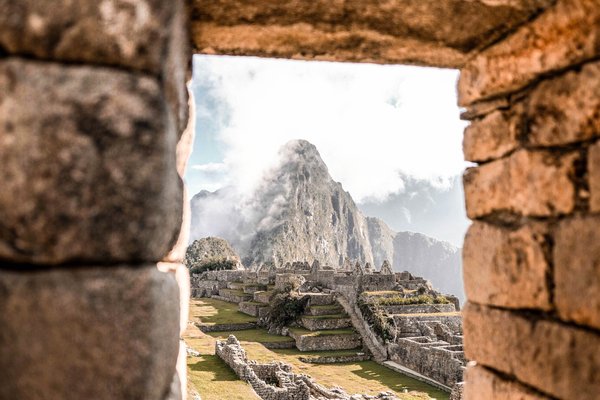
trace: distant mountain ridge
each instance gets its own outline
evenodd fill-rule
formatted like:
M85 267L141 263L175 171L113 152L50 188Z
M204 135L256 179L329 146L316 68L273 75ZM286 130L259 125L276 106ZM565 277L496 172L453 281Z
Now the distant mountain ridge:
M320 262L334 266L342 265L345 258L371 263L379 268L386 258L397 272L405 270L428 279L442 291L463 297L460 250L452 245L418 233L392 231L382 219L364 216L358 208L349 193L344 190L341 184L332 179L326 165L315 146L305 140L297 140L288 143L280 149L281 163L267 173L254 193L242 196L232 187L222 189L214 193L203 191L192 198L192 223L191 240L207 236L218 236L227 239L241 256L245 266L272 261L279 264L289 261L316 259Z

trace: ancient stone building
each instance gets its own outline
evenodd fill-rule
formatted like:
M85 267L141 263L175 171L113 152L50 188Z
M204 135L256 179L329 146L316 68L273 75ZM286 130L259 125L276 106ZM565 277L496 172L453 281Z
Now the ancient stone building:
M174 243L186 243L181 176L191 138L183 134L188 118L185 82L189 75L188 21L196 52L321 60L416 64L460 68L459 100L471 125L465 130L464 157L478 165L466 171L464 182L468 216L475 221L467 236L463 255L468 303L464 309L465 353L475 363L466 370L465 398L597 399L600 391L600 234L597 228L600 218L600 8L597 0L403 0L388 1L138 0L66 1L0 0L0 357L0 399L48 398L143 399L176 398L185 374L176 375L180 311L186 315L185 271L177 267L183 253Z

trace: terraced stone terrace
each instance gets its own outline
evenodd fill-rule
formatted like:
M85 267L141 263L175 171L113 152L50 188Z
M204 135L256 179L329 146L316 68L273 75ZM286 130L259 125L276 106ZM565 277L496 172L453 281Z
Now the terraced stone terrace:
M398 373L372 361L362 360L331 364L326 361L334 359L338 360L364 354L361 348L329 351L301 351L296 348L293 337L269 334L265 329L255 328L236 331L215 331L204 333L197 327L208 324L223 326L252 322L257 319L239 311L236 304L212 298L202 298L191 300L190 318L191 322L184 338L189 347L200 352L200 356L188 357L188 370L191 389L195 389L201 396L203 400L250 400L258 398L249 385L241 381L225 363L214 354L215 342L226 338L233 333L243 345L251 359L261 362L278 360L292 365L294 372L308 374L321 384L329 387L338 386L350 393L360 393L375 394L382 391L393 391L401 400L426 400L431 399L444 400L448 399L448 394L422 382ZM298 334L319 338L335 335L355 335L353 329L343 329L312 331L303 328L291 328ZM325 310L332 307L326 306L312 306Z

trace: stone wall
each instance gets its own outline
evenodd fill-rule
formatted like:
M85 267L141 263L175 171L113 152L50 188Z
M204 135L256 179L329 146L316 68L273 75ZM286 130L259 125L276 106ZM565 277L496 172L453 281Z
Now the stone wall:
M281 362L259 363L247 359L246 353L235 336L230 336L226 341L217 341L215 353L233 370L240 379L250 384L258 396L264 400L364 400L369 399L400 400L391 393L380 393L376 396L360 395L350 395L338 388L329 389L317 383L309 376L292 373L292 366Z
M597 399L600 392L600 354L595 349L600 348L600 235L598 228L600 205L600 144L600 46L600 9L594 0L559 0L541 14L499 42L472 57L462 69L458 86L460 103L467 110L464 116L472 121L464 136L465 158L479 165L466 171L464 179L467 213L474 221L466 237L463 254L465 287L469 303L464 310L465 351L468 358L477 361L466 375L465 398Z
M178 281L185 281L186 270L179 266L181 251L177 246L183 219L183 175L191 132L183 133L188 121L188 97L185 84L190 75L190 49L187 32L188 18L184 1L66 1L0 0L0 243L0 399L54 398L59 399L153 399L176 398L181 394L177 383L185 386L185 370L175 377L180 342L180 310L185 313L188 290L184 288L180 307Z

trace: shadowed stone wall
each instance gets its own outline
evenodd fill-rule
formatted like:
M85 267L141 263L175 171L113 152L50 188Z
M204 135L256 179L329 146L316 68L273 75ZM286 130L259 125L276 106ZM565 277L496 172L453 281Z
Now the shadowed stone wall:
M186 148L177 148L188 121L188 97L185 85L189 75L191 50L188 41L188 18L184 1L139 0L67 1L0 0L0 241L0 399L180 399L181 389L171 382L185 383L185 373L176 376L180 329L180 292L178 283L186 280L174 246L180 234L184 200L182 179ZM187 302L188 290L181 295Z

